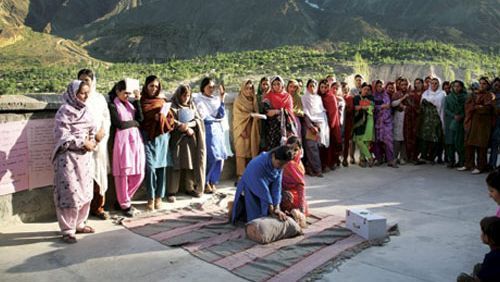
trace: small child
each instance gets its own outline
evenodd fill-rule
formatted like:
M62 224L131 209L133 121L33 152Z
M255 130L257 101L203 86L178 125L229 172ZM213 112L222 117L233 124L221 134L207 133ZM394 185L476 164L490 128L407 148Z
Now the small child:
M486 181L488 187L489 195L497 204L498 205L496 215L498 217L500 217L500 170L494 170L487 176Z
M490 282L500 281L500 218L495 216L483 218L480 223L482 233L481 234L481 239L483 243L489 245L491 251L485 255L484 259L482 264L477 264L474 268L472 276L464 273L461 273L457 278L457 282Z

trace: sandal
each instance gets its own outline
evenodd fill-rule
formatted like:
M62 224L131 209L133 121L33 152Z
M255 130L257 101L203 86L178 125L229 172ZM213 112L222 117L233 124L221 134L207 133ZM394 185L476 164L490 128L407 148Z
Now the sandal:
M62 236L62 241L66 243L71 244L77 243L77 240L75 236L68 234L66 234Z
M102 220L106 220L110 218L110 217L109 213L105 212L100 212L102 213L98 213L94 214L94 216Z
M95 229L90 226L84 226L83 228L75 230L77 234L88 233L95 233Z

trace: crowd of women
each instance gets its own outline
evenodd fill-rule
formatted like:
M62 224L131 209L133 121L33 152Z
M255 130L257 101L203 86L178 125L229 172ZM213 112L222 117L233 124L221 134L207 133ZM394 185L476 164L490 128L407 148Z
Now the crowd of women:
M280 193L278 206L273 208L278 212L296 209L307 215L304 187L304 174L322 177L324 172L357 163L354 156L355 146L360 150L358 164L362 167L386 164L393 167L407 163L419 164L447 162L448 167L480 173L496 166L500 132L500 80L496 78L492 83L484 77L472 85L470 95L466 90L463 81L443 82L436 77L418 78L412 83L403 77L385 83L379 79L367 84L361 75L355 75L355 88L350 90L346 82L337 83L332 75L318 81L310 79L303 85L302 81L291 79L286 83L280 76L262 78L256 87L251 80L244 80L233 104L233 141L236 160L236 172L239 179L244 175L247 165L262 152L269 152L269 165L277 157L276 166L280 172L266 171L279 178ZM205 78L200 82L200 93L194 94L189 85L180 85L169 101L163 95L160 78L152 75L146 78L141 91L131 90L126 80L118 81L108 94L109 101L95 91L96 81L92 70L82 69L63 95L64 104L56 114L55 137L56 145L52 158L56 172L54 197L59 224L66 242L76 242L75 233L93 233L94 229L84 224L89 213L104 219L109 217L104 208L108 169L108 143L112 149L111 167L119 207L126 216L132 217L139 212L131 204L131 199L144 181L148 197L146 210L162 209L164 196L168 202L174 202L176 194L182 191L194 197L215 192L226 158L232 153L227 136L229 129L224 100L226 96L224 86L215 87L214 79ZM489 164L487 158L488 146L491 150ZM262 156L262 169L268 160ZM288 150L275 151L280 147L287 146Z

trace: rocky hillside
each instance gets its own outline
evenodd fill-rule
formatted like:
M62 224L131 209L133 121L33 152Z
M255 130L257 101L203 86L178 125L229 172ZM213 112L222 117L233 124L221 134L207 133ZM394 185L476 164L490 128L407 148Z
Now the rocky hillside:
M500 0L411 0L407 1L393 0L257 0L253 1L233 0L191 1L177 0L162 1L156 0L55 0L51 1L35 0L3 0L0 5L0 27L7 25L27 25L36 31L48 33L72 40L85 48L93 57L109 61L161 61L168 58L185 58L217 52L264 49L293 44L314 45L320 42L356 42L364 38L408 39L417 41L431 39L454 44L497 51L500 45Z

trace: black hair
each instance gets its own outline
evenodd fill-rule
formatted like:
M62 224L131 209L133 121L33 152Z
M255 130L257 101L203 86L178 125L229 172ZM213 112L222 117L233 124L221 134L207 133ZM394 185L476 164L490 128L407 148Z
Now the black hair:
M81 75L85 75L89 77L93 80L94 80L94 74L92 70L84 68L79 71L77 75L77 79L79 79Z
M323 95L319 92L321 91L319 86L323 84L328 86L329 85L327 79L321 79L318 83L317 94L319 95Z
M298 79L295 79L299 84L304 82L303 81L301 78L296 78Z
M480 221L480 225L482 233L487 236L489 245L492 246L500 246L500 218L499 218L495 216L490 216L492 217L485 217Z
M463 89L465 89L465 85L463 81L459 80L455 80L451 83L452 85L456 83L460 84Z
M122 91L126 89L126 84L125 80L119 80L108 93L109 98L111 103L113 103L114 99L117 97L116 92Z
M286 145L282 145L271 150L270 153L272 153L274 155L275 159L283 163L284 163L288 162L292 160L294 156L294 152L293 151L290 147Z
M300 139L300 138L294 135L293 135L289 137L288 138L286 144L288 146L292 148L293 147L296 145L298 145L300 149L302 146Z
M306 88L309 87L310 84L313 83L317 84L317 81L314 79L308 79L307 83L306 84Z
M354 79L360 78L363 79L363 76L360 74L356 74L354 77Z
M156 95L154 95L154 97L158 96L160 93L162 89L162 86L160 81L158 77L154 75L151 75L147 77L141 91L141 98L147 98L148 96L148 92L147 88L149 84L155 81L158 81L159 85L159 87Z
M490 172L486 178L486 181L487 185L496 190L500 192L500 169L493 170L495 171Z
M200 92L203 93L204 93L204 89L209 83L213 81L212 78L206 77L204 77L201 82L200 87Z
M450 81L444 81L442 84L442 90L444 90L444 87L447 86L451 86L451 85Z
M362 83L361 88L363 88L367 86L371 88L371 87L367 82L363 82L365 83Z

